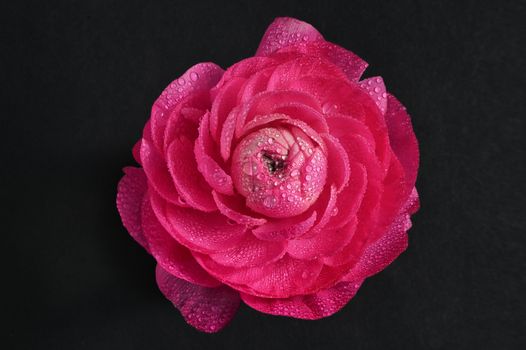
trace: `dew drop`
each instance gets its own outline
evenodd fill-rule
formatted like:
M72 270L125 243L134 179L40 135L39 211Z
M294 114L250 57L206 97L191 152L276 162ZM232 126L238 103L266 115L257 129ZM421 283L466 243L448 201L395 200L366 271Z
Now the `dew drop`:
M273 208L276 204L276 198L272 195L268 195L270 196L265 197L263 201L263 205L268 208Z
M199 77L198 73L194 72L191 72L190 75L190 79L193 81L197 81Z
M184 86L186 82L184 78L179 78L177 81L179 85L183 86L183 84Z

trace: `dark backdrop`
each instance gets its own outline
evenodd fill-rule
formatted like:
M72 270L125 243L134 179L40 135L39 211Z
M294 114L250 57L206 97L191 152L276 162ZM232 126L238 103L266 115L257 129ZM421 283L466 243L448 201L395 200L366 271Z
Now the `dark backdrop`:
M308 2L302 1L257 2L169 1L150 3L135 1L4 2L1 6L2 81L1 127L2 253L2 319L1 342L10 345L2 348L101 349L189 349L222 348L266 349L273 348L328 349L414 348L421 349L510 349L524 347L524 299L518 293L524 293L525 207L524 127L525 109L524 31L525 3L517 1L374 1ZM124 166L134 164L130 151L148 117L151 104L168 83L198 61L213 61L224 67L253 54L266 27L275 16L291 15L314 24L326 38L356 52L371 64L366 74L383 76L388 87L409 109L421 149L421 164L417 186L421 194L422 208L413 220L408 250L383 272L367 280L354 299L340 313L320 321L307 321L269 316L242 306L233 322L220 334L206 335L191 328L158 290L154 280L154 261L129 236L121 224L115 206L116 186Z

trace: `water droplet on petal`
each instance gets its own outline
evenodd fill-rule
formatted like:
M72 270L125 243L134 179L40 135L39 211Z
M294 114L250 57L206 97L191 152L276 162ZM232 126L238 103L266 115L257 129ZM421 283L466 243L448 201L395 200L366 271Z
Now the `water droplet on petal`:
M190 79L193 81L197 81L199 77L198 73L194 72L191 72L190 75Z
M263 201L263 205L268 208L272 208L274 207L276 203L276 198L272 195L270 195L266 197L265 198Z

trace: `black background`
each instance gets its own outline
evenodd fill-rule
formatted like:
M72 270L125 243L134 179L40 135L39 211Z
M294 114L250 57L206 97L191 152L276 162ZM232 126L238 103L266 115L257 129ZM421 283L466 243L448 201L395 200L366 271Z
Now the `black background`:
M526 215L525 210L524 126L525 110L524 29L525 3L517 1L343 1L338 3L326 0L315 3L301 1L257 2L167 1L151 3L134 1L9 2L1 5L2 89L1 119L2 249L2 319L1 341L10 348L95 349L174 349L235 348L366 349L376 348L459 349L514 349L524 345L524 291ZM219 334L207 335L191 328L158 290L154 280L154 261L129 236L121 224L115 206L116 186L124 166L134 164L130 149L140 135L153 101L167 84L196 62L213 61L224 67L253 54L266 27L276 16L290 15L312 23L327 39L354 51L371 64L365 75L383 75L388 87L409 109L421 149L421 165L417 184L423 206L413 220L408 250L383 272L367 280L354 299L337 315L314 322L264 315L242 305L234 321Z

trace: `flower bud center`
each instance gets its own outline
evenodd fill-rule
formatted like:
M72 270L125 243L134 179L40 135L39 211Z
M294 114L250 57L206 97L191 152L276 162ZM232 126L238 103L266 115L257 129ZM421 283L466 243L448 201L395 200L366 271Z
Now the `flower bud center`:
M320 146L316 143L300 129L294 126L277 126L262 128L245 136L237 146L234 152L232 160L232 177L237 191L246 198L246 205L253 210L270 217L287 217L297 215L307 210L317 199L325 183L327 162L326 157Z

